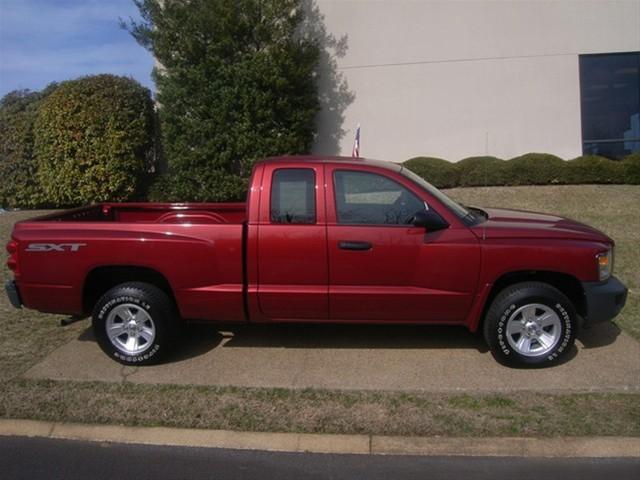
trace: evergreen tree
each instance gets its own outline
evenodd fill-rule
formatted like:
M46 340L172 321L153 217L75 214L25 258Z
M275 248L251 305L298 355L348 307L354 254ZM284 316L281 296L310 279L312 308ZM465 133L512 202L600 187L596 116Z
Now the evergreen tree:
M134 0L141 13L141 22L130 21L126 26L139 43L152 52L159 65L154 69L164 153L168 168L154 190L153 198L177 201L215 201L241 199L246 191L246 181L254 161L265 156L308 152L314 139L315 119L319 106L314 72L320 52L316 41L300 32L305 15L300 0Z

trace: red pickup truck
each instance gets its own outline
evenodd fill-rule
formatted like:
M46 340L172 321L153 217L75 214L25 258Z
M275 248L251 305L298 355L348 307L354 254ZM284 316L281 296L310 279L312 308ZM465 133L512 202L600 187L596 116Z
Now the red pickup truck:
M16 223L8 246L8 265L16 278L5 286L12 304L47 312L83 315L91 313L97 342L109 356L124 364L154 364L170 350L179 321L246 322L327 322L464 325L471 331L481 330L496 359L506 364L550 365L556 363L572 346L577 328L614 318L624 306L628 289L612 275L614 240L594 228L554 215L497 209L482 209L462 206L404 167L391 163L361 159L322 157L278 157L256 163L246 203L215 204L103 203Z

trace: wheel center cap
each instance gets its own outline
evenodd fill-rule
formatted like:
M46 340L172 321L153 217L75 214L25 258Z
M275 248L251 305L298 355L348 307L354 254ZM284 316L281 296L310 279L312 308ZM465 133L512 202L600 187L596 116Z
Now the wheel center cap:
M538 335L539 333L538 327L535 322L527 322L525 325L525 330L528 336L534 335Z

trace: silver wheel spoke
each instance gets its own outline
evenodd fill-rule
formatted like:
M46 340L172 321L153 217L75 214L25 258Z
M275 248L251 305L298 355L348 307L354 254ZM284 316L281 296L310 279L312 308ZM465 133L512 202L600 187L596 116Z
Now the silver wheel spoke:
M130 335L127 340L125 344L125 346L129 351L133 351L136 349L137 345L137 339L134 335Z
M536 307L533 305L526 305L522 311L523 316L526 322L527 321L532 321L535 319Z
M146 327L140 331L139 336L143 338L147 343L149 343L153 340L154 336L154 332L150 329Z
M541 327L544 328L554 324L557 317L555 314L551 313L546 313L536 319L538 320L536 320Z
M123 334L126 330L125 325L123 324L118 323L111 326L107 329L107 331L109 338L113 340L114 338L118 337Z
M516 348L522 353L525 354L530 352L531 348L531 340L528 336L522 335L516 344Z
M513 336L519 334L523 334L524 332L524 326L521 322L515 321L511 322L509 322L507 326L507 333L509 336Z
M539 337L538 335L537 341L539 342L543 349L549 349L552 345L554 342L554 336L551 335L545 332L543 332Z

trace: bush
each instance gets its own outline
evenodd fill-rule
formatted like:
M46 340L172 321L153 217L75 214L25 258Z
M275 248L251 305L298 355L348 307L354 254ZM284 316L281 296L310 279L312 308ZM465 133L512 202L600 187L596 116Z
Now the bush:
M225 198L225 193L235 196L240 185L248 179L254 160L269 156L309 152L314 139L315 121L319 108L316 81L316 68L320 52L317 41L307 35L302 27L306 11L303 0L191 0L136 0L143 21L130 23L127 27L140 44L151 51L162 67L154 71L162 126L163 152L168 164L166 175L153 190L159 198L187 200L213 200Z
M54 83L41 92L33 92L26 90L10 92L0 100L0 179L0 206L34 208L46 204L44 195L37 181L36 174L37 165L34 153L34 126L39 104L56 88Z
M625 169L624 176L624 183L638 185L640 184L640 153L635 153L625 158L622 163Z
M565 161L553 155L536 153L529 153L504 162L505 172L505 183L509 185L538 185L564 183L563 178L563 170L565 167Z
M471 157L462 160L456 164L459 170L459 181L458 186L483 186L506 185L506 173L505 162L495 157L487 156Z
M194 170L187 172L180 171L170 175L162 175L151 188L149 194L149 201L181 202L185 199L200 202L210 201L215 202L244 201L248 187L248 181L238 176L211 169Z
M603 157L595 156L583 156L566 162L565 173L566 183L575 184L592 184L596 183L600 184L625 183L625 166L623 162L619 161L613 161Z
M403 165L423 178L427 179L430 183L439 188L449 188L458 185L458 170L457 165L442 159L430 157L416 157L404 162Z
M48 201L57 206L65 206L104 201L122 201L132 198L139 190L152 162L154 126L154 112L150 92L132 79L110 75L96 75L61 83L40 105L35 126L35 148L38 170L37 175Z
M406 167L440 188L480 186L507 186L561 184L640 184L640 153L633 154L620 161L594 156L583 156L566 162L553 154L529 153L506 161L493 157L471 157L454 164L441 159L426 157L416 157L403 163Z

